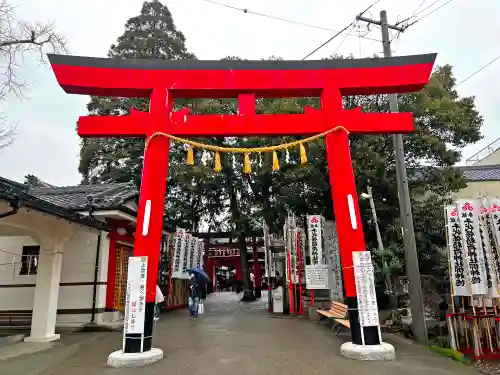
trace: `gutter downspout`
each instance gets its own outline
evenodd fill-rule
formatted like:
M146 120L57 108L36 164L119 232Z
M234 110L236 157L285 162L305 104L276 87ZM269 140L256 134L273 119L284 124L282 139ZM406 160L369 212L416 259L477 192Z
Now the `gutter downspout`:
M95 323L96 309L97 282L99 267L100 250L101 242L101 238L102 232L99 232L97 239L97 243L96 254L94 271L93 292L93 297L91 315L91 323Z
M11 203L12 210L6 212L0 213L0 219L3 218L11 216L17 214L19 209L17 201L16 203Z

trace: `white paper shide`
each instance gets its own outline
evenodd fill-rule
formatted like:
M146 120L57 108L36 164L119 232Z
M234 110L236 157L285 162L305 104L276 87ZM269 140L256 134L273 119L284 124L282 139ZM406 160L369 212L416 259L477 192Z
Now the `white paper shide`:
M147 264L147 257L129 257L127 282L124 327L124 334L143 334L144 332L145 308L146 296Z
M367 251L363 251L359 252L353 252L353 263L355 274L355 280L357 295L360 326L364 327L379 326L378 306L377 303L374 279L374 272L371 257L371 253Z

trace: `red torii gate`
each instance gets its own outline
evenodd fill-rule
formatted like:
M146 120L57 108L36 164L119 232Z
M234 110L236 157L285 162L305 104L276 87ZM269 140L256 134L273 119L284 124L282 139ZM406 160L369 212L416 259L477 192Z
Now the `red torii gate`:
M49 59L59 84L67 93L106 96L151 98L149 112L132 111L130 116L81 116L78 122L78 134L83 137L150 137L158 131L181 137L280 136L308 135L321 133L340 125L352 133L408 133L414 130L412 115L408 113L363 113L359 109L343 110L341 96L398 93L418 91L427 84L437 54L422 55L381 58L308 61L177 61L131 60L49 55ZM352 252L366 250L360 216L347 131L334 131L325 136L327 157L343 272L346 301L350 309L352 343L361 344L361 330L359 325L352 259ZM144 351L150 350L153 322L154 295L157 273L168 169L169 139L164 137L154 137L145 151L134 250L134 256L148 256L147 294ZM321 110L307 108L303 114L256 115L255 110L255 97L303 97L314 96L321 98ZM172 112L173 98L238 98L239 108L238 115L190 115L188 109ZM125 353L141 351L139 340L130 335L126 340ZM364 328L365 344L372 345L380 343L375 329Z

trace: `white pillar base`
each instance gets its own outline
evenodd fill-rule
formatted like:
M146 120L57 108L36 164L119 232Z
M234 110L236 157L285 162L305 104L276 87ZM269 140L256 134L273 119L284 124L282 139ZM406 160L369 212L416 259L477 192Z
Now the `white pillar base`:
M31 336L24 338L24 342L38 343L49 342L55 341L60 339L60 335L58 334L54 334L52 335L51 335L43 337L33 337Z
M351 342L347 342L341 345L341 355L351 359L369 361L388 361L395 360L396 356L395 352L395 348L390 344L384 342L380 344L376 345L358 345Z
M141 353L123 353L121 349L110 354L107 361L107 365L111 367L119 368L126 367L141 367L149 365L159 361L163 358L163 350L156 348L151 348L151 350Z

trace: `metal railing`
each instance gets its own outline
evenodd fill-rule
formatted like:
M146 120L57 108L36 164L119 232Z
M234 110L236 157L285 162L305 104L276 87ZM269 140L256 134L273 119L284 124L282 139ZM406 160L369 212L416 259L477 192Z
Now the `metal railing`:
M494 141L488 145L466 160L466 165L470 166L475 164L484 159L493 153L498 149L500 148L500 138L499 138Z

